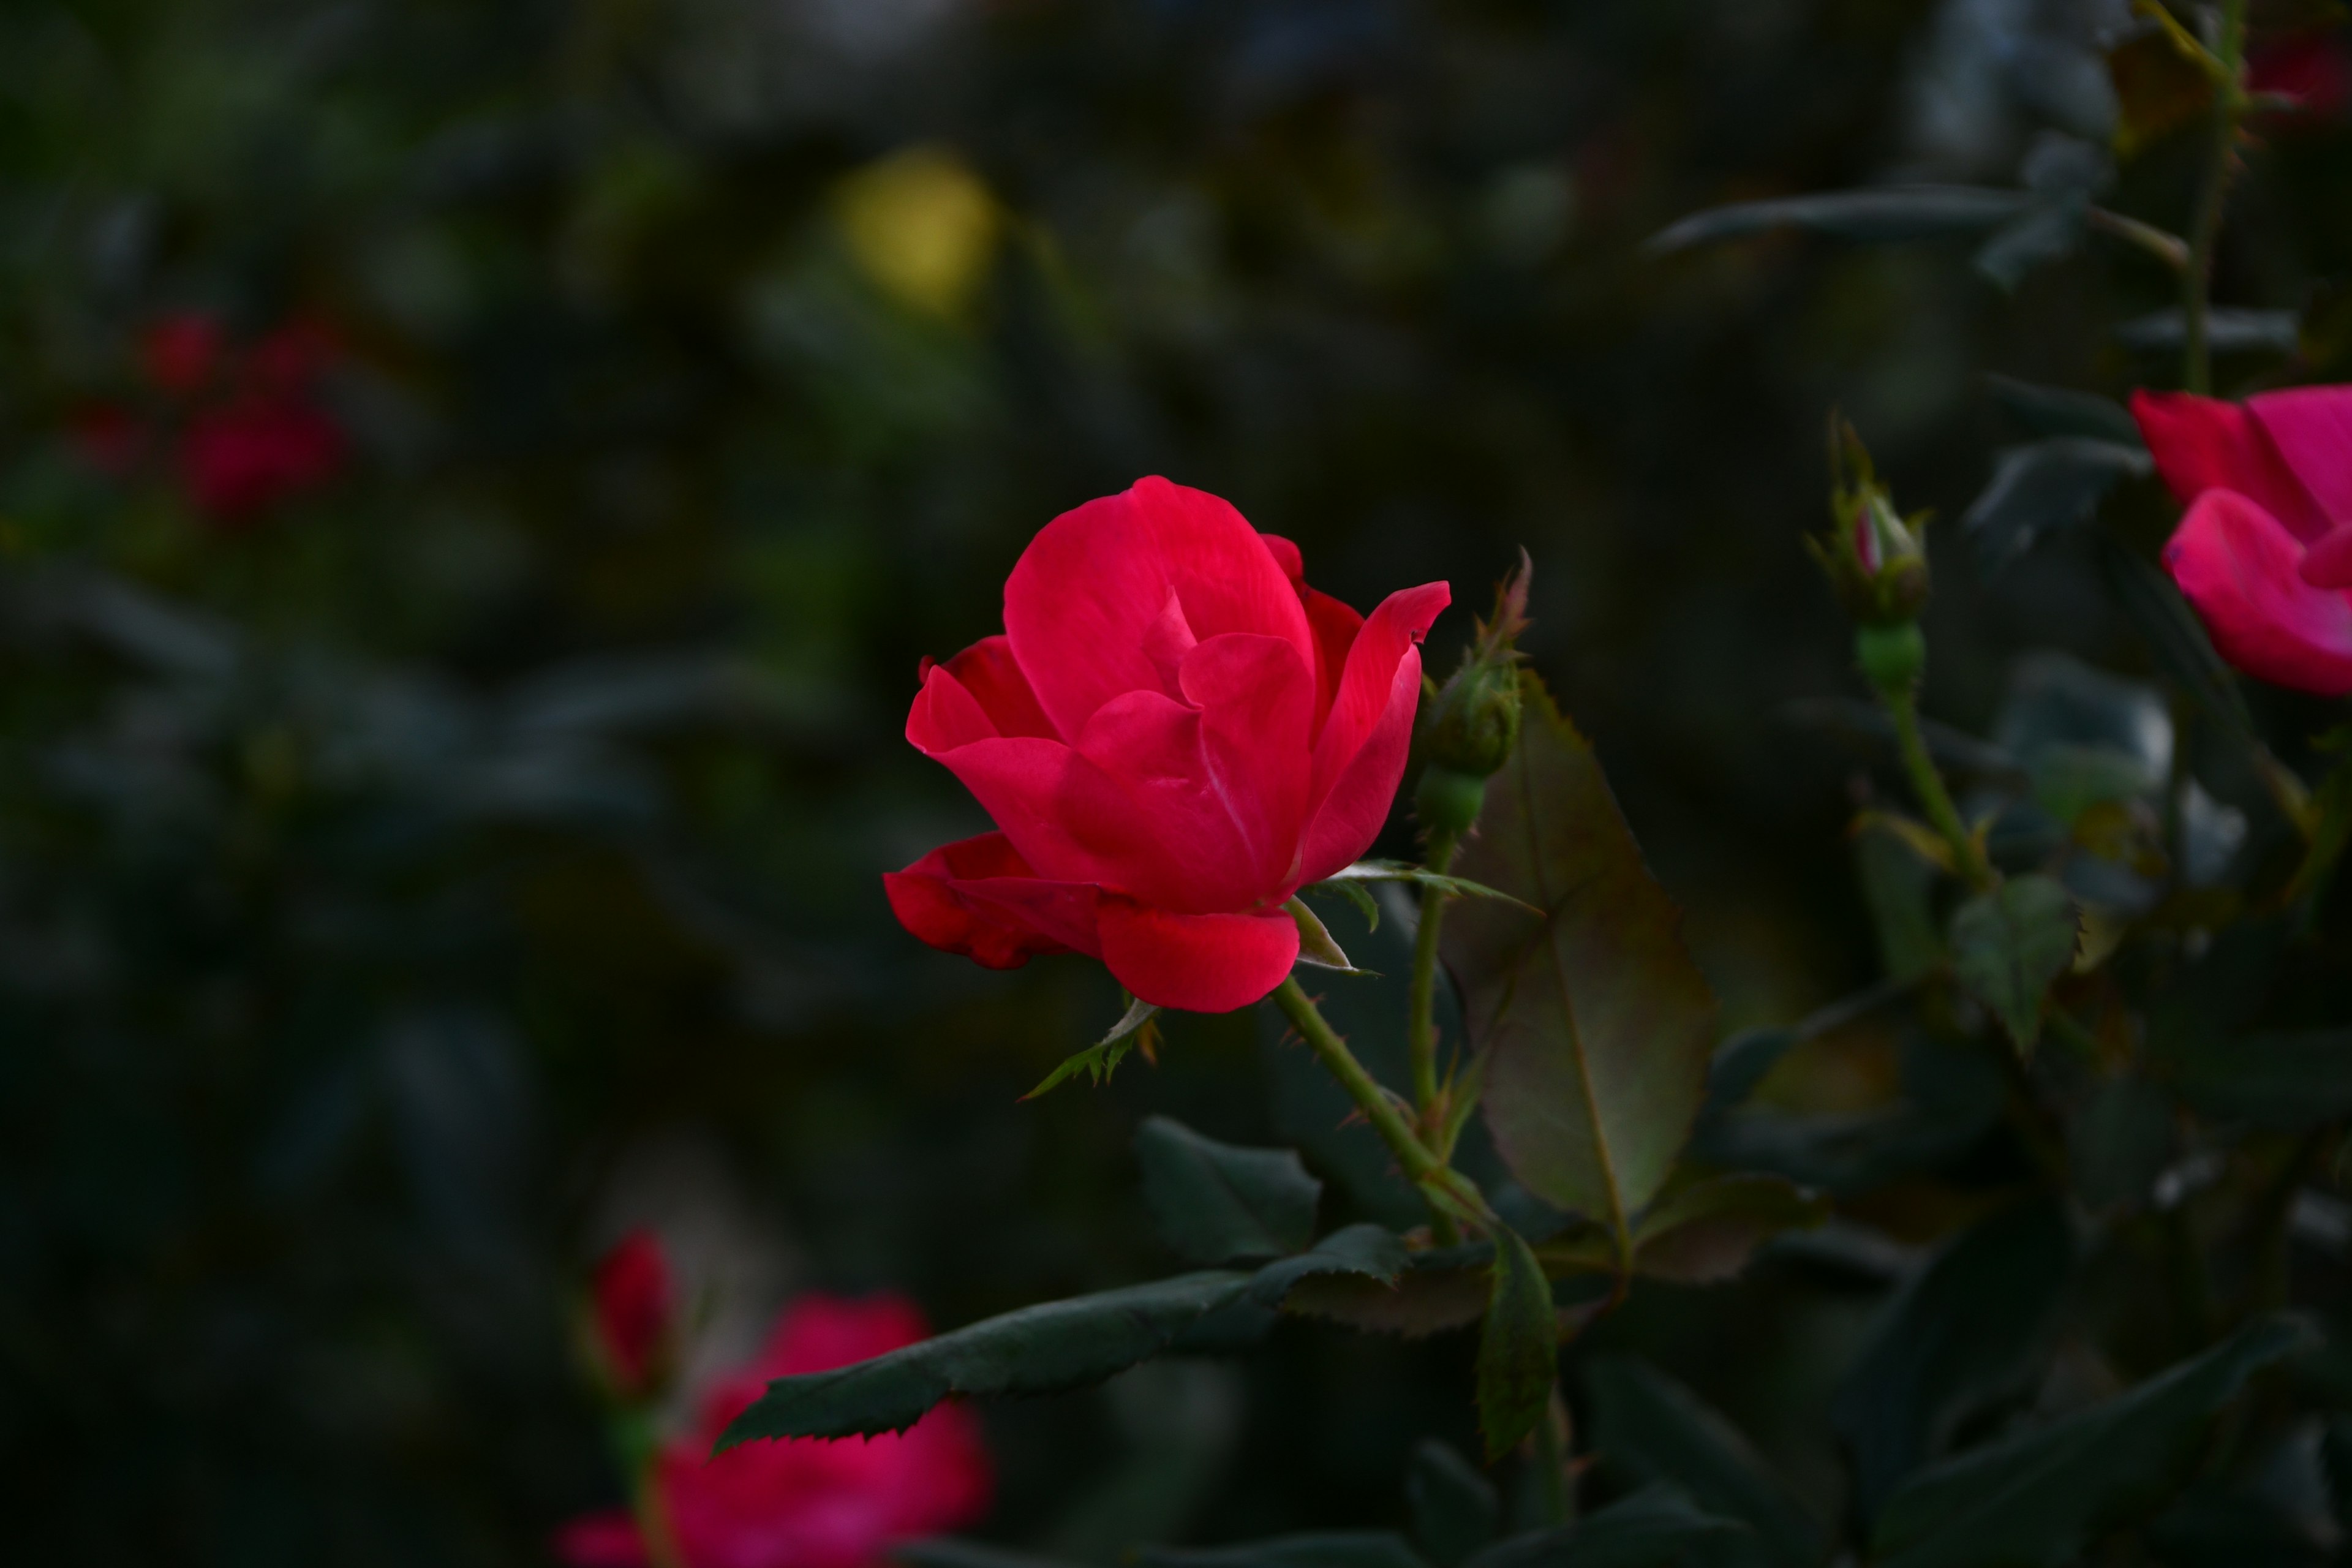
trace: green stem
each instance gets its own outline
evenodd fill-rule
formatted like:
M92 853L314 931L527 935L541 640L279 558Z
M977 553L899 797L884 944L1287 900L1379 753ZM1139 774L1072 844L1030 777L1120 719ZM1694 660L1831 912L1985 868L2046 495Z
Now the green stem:
M1936 830L1945 838L1952 853L1955 870L1973 891L1983 891L1993 885L1993 872L1975 837L1969 832L1922 737L1915 688L1908 684L1881 688L1878 693L1893 722L1902 760L1917 799Z
M2189 242L2180 237L2149 224L2105 208L2093 207L2086 216L2089 227L2136 247L2176 272L2185 272L2191 261Z
M1570 1522L1567 1480L1567 1457L1563 1441L1566 1415L1556 1387L1547 1411L1530 1436L1529 1461L1538 1512L1544 1524L1557 1526Z
M1466 1218L1490 1230L1501 1224L1473 1184L1433 1152L1423 1142L1391 1095L1359 1061L1299 985L1294 974L1273 993L1273 999L1330 1073L1345 1088L1369 1122L1384 1140L1403 1173L1420 1187L1431 1206L1443 1239L1457 1218Z
M2242 67L2246 29L2246 0L2224 0L2215 58L2218 68L2213 114L2214 143L2211 159L2200 188L2190 230L2188 263L2182 273L2184 334L2183 385L2192 394L2210 395L2211 388L2208 301L2212 268L2229 189L2236 168L2240 123L2247 104Z
M1431 1121L1439 1093L1436 1066L1437 1036L1434 1022L1434 999L1439 939L1447 895L1439 888L1423 886L1409 988L1408 1043L1416 1103L1426 1131ZM1458 844L1454 834L1433 833L1424 861L1429 869L1442 874L1449 870Z

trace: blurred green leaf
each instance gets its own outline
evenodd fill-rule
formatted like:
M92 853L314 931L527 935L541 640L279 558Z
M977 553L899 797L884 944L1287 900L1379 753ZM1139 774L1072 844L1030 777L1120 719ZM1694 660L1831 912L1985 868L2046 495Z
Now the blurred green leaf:
M2208 347L2214 353L2272 353L2284 354L2296 352L2301 342L2298 312L2218 307L2207 311ZM2179 309L2165 309L2116 325L2112 335L2120 345L2130 349L2159 353L2178 350L2186 340L2184 319Z
M1635 1268L1643 1275L1686 1284L1717 1284L1738 1276L1760 1243L1787 1230L1811 1228L1828 1216L1828 1204L1779 1176L1735 1173L1705 1179L1669 1192L1642 1215L1635 1231Z
M2209 1116L2284 1129L2315 1128L2352 1114L2352 1028L2229 1034L2198 1032L2167 1041L2155 1054L2156 1072L2182 1098Z
M2126 446L2142 444L2137 424L2124 405L2097 394L2044 386L1996 374L1984 378L1993 396L2005 414L2029 434L2038 437L2077 437Z
M1694 1552L1736 1548L1751 1533L1742 1521L1705 1514L1672 1486L1654 1484L1565 1526L1504 1541L1471 1560L1471 1568L1664 1568L1690 1561Z
M1529 674L1519 741L1509 762L1489 783L1477 830L1459 859L1464 872L1547 914L1541 921L1500 901L1469 900L1452 911L1441 942L1444 959L1465 998L1465 1026L1488 1060L1483 1103L1496 1148L1519 1183L1553 1205L1622 1228L1662 1186L1704 1097L1716 1002L1679 937L1679 914L1648 871L1588 744Z
M2071 1170L2078 1197L2093 1210L2145 1203L2157 1178L2172 1155L2176 1131L2172 1102L2160 1088L2145 1077L2134 1072L2102 1082L2070 1121L2068 1141Z
M1139 1558L1144 1568L1427 1568L1401 1535L1386 1531L1344 1531L1288 1535L1220 1548L1200 1549L1144 1548Z
M1069 1568L1064 1560L951 1537L930 1537L895 1542L887 1547L886 1556L910 1568Z
M1499 1526L1501 1502L1494 1486L1473 1463L1449 1444L1431 1437L1415 1446L1407 1473L1404 1489L1414 1538L1425 1556L1439 1568L1454 1568L1493 1542Z
M1708 1110L1727 1110L1744 1103L1788 1052L1801 1041L1797 1031L1787 1028L1759 1028L1741 1031L1727 1039L1716 1051L1710 1061L1705 1105Z
M1942 1247L1880 1310L1859 1356L1836 1393L1831 1415L1853 1467L1855 1508L1863 1521L1872 1520L1902 1479L1941 1453L1958 1424L1989 1403L2015 1392L2031 1375L2052 1331L2074 1268L2074 1237L2063 1206L2053 1200L2034 1199L1990 1215Z
M715 1452L760 1439L806 1436L835 1437L905 1430L944 1398L1048 1393L1095 1384L1163 1350L1178 1334L1213 1310L1240 1298L1251 1281L1246 1272L1208 1271L1021 1309L874 1358L829 1371L778 1379L723 1432Z
M1937 971L1944 962L1943 939L1936 921L1931 900L1937 872L1895 834L1874 823L1858 827L1852 837L1853 857L1865 903L1870 912L1883 971L1890 980L1913 981Z
M2180 1483L2209 1419L2233 1396L2252 1373L2313 1343L2311 1330L2294 1320L2272 1316L2249 1323L2218 1346L2082 1415L1967 1452L1915 1476L1891 1497L1879 1515L1872 1542L1876 1568L2056 1568L2074 1561L2105 1532L2150 1513Z
M1243 1149L1211 1140L1166 1117L1147 1118L1134 1140L1147 1202L1168 1246L1189 1261L1211 1266L1277 1258L1304 1249L1311 1241L1321 1186L1292 1150Z
M1754 1534L1719 1549L1718 1562L1783 1568L1814 1568L1825 1556L1827 1543L1822 1530L1730 1423L1683 1385L1641 1360L1616 1355L1594 1360L1583 1373L1591 1447L1605 1462L1643 1480L1665 1482L1679 1489L1708 1514L1743 1522Z
M1961 519L1961 530L1973 542L1985 570L1994 573L2025 552L2043 533L2088 522L2105 496L2121 479L2145 477L2153 471L2153 460L2141 445L2067 435L2003 449L1996 458L1993 476Z
M2078 938L2078 919L2072 898L2056 879L2036 873L2010 879L1995 889L1969 900L1953 913L1949 934L1954 969L1964 984L2000 1019L2021 1051L2030 1055L2039 1037L2043 1000L2050 986L2072 963Z
M1705 210L1683 218L1645 242L1644 250L1662 253L1787 226L1800 227L1854 241L1895 241L1979 232L2011 221L2027 207L2031 199L2023 193L1986 187L1926 184L1845 191L1737 204Z
M2204 712L2243 745L2252 742L2252 720L2233 672L2221 658L2203 626L2168 576L2159 568L2119 542L2101 535L2100 566L2110 591L2147 645L2157 666L2196 701Z
M1999 1121L2005 1088L2000 1069L1984 1052L1913 1033L1902 1044L1902 1096L1891 1105L1859 1112L1800 1115L1759 1109L1708 1113L1694 1139L1694 1157L1726 1169L1770 1172L1804 1186L1841 1194L1864 1192L1908 1173L1929 1170L1966 1152Z
M1479 1422L1489 1463L1509 1452L1546 1417L1557 1378L1558 1328L1549 1283L1527 1242L1506 1226L1496 1238L1496 1258L1480 1337L1476 1366L1476 1394Z

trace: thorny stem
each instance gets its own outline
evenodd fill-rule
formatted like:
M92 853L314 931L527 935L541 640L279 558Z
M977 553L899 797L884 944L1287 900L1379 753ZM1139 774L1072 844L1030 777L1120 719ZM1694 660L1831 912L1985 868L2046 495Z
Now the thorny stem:
M2192 394L2210 395L2211 388L2208 300L2212 268L2230 184L2237 169L2240 124L2249 102L2244 88L2242 65L2246 31L2246 0L2222 0L2219 37L2211 55L2217 68L2213 120L2214 145L2192 220L2188 263L2182 274L2184 335L2184 386Z
M1983 891L1992 886L1995 878L1981 847L1965 826L1940 773L1928 752L1921 734L1916 691L1908 685L1881 688L1878 692L1895 727L1899 752L1916 797L1937 831L1945 838L1952 853L1955 870L1973 891Z
M1409 992L1408 1042L1416 1104L1425 1130L1431 1130L1439 1089L1436 1069L1437 1039L1434 1020L1434 998L1439 938L1447 894L1434 886L1423 887ZM1440 832L1432 835L1425 859L1428 869L1442 874L1449 870L1458 843L1453 834Z
M1369 1123L1380 1133L1406 1175L1421 1188L1442 1233L1451 1230L1456 1219L1467 1219L1492 1232L1502 1225L1474 1184L1425 1145L1390 1094L1359 1061L1299 985L1294 974L1273 993L1274 1001L1324 1065L1347 1090Z

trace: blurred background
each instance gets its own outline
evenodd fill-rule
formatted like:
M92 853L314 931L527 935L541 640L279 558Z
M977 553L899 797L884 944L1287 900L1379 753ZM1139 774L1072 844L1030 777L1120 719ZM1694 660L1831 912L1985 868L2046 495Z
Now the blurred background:
M1126 1142L1155 1110L1230 1140L1303 1142L1333 1184L1326 1222L1388 1202L1264 1019L1176 1019L1160 1061L1024 1106L1015 1098L1118 1016L1109 980L1075 959L1001 976L922 948L890 920L878 876L983 820L898 734L919 661L997 629L1003 575L1044 521L1150 472L1216 491L1304 548L1313 581L1359 606L1432 577L1455 588L1430 647L1441 672L1518 546L1534 557L1534 660L1598 749L1734 1026L1784 1021L1870 981L1877 964L1843 830L1874 756L1821 702L1857 695L1841 619L1798 541L1822 519L1826 411L1855 419L1907 505L1963 511L2006 438L1985 374L2111 392L2173 372L2110 329L2171 299L2168 278L2126 251L2091 249L2001 294L1948 245L1860 249L1790 234L1660 260L1641 240L1702 205L1905 177L2006 183L2037 134L2113 135L2116 0L12 0L0 20L0 1516L24 1562L534 1563L559 1521L621 1495L572 1337L585 1268L630 1224L660 1226L703 1307L702 1364L740 1357L794 1290L902 1290L940 1324L1173 1270L1142 1215ZM1101 1391L986 1411L1002 1479L989 1538L1104 1563L1132 1542L1395 1521L1405 1452L1426 1431L1469 1440L1468 1347L1287 1328L1255 1360L1150 1365ZM1614 1324L1730 1411L1825 1512L1840 1483L1822 1404L1885 1279L1771 1263L1715 1293L1648 1287ZM1928 710L1981 733L2027 649L2146 672L2084 551L2059 542L1989 581L1941 535ZM2220 263L2222 300L2286 310L2352 266L2342 97L2264 136ZM2111 205L2180 228L2201 143L2185 132L2134 146ZM1814 1055L1778 1092L1832 1110L1893 1093L1885 1040ZM2145 486L2117 504L2148 541L2169 513Z

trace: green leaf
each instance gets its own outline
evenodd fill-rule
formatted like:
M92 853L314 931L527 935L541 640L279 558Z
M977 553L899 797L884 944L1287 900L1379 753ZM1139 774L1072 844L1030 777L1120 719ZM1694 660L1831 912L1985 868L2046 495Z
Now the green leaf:
M2279 1129L2302 1129L2324 1125L2352 1114L2352 1029L2265 1032L2231 1037L2200 1031L2166 1043L2157 1055L2157 1071L2181 1097L2208 1116Z
M1450 896L1495 900L1533 909L1509 894L1462 877L1440 873L1411 863L1389 860L1358 861L1316 884L1360 896L1363 883L1393 882L1434 889Z
M1491 1294L1491 1248L1482 1245L1410 1255L1405 1271L1388 1283L1352 1273L1310 1274L1291 1287L1282 1301L1285 1312L1322 1319L1361 1331L1417 1338L1467 1326L1481 1320Z
M2027 274L2040 267L2070 255L2080 247L2087 230L2088 202L2081 200L2037 202L1996 231L1977 252L1972 263L1979 273L2006 291L2012 291Z
M1145 1121L1134 1140L1147 1201L1165 1242L1182 1258L1206 1266L1278 1258L1305 1248L1311 1242L1321 1186L1292 1150L1243 1149L1211 1140L1166 1117L1153 1116Z
M1392 1531L1350 1531L1294 1534L1220 1548L1184 1550L1146 1547L1139 1554L1143 1568L1428 1568L1402 1537Z
M1479 1469L1450 1445L1433 1438L1422 1441L1413 1451L1406 1477L1405 1492L1414 1539L1436 1568L1454 1568L1494 1542L1500 1522L1500 1500L1494 1486Z
M2145 1203L2160 1173L2173 1157L2177 1121L2172 1102L2158 1085L2136 1073L2104 1081L2070 1119L2068 1133L2069 1163L2076 1194L2093 1212Z
M1905 1037L1901 1052L1903 1098L1889 1106L1856 1113L1791 1115L1759 1109L1706 1114L1694 1142L1694 1155L1711 1166L1779 1173L1801 1185L1841 1194L1864 1193L1906 1175L1931 1170L1965 1153L2000 1121L2006 1085L1997 1063L1983 1051L1912 1033Z
M1489 1463L1509 1452L1547 1416L1557 1377L1558 1329L1549 1284L1528 1244L1514 1231L1503 1226L1496 1239L1496 1259L1477 1353L1476 1384L1479 1420Z
M950 1537L932 1537L894 1542L886 1549L887 1557L910 1568L1070 1568L1065 1561Z
M1669 1192L1642 1215L1634 1232L1636 1272L1688 1285L1718 1283L1738 1276L1760 1242L1787 1230L1817 1226L1828 1216L1827 1202L1775 1175L1733 1174L1705 1179Z
M1349 973L1361 973L1349 960L1319 918L1302 898L1294 896L1285 906L1297 926L1299 933L1298 962L1319 967Z
M1695 1551L1744 1542L1750 1531L1742 1521L1704 1514L1673 1487L1654 1484L1565 1526L1508 1540L1473 1558L1466 1568L1664 1568L1685 1562Z
M1083 1070L1097 1087L1108 1081L1118 1065L1134 1047L1150 1039L1158 1006L1135 999L1103 1040L1065 1059L1040 1084L1023 1098L1024 1101L1035 1099Z
M1267 1265L1258 1271L1250 1287L1247 1299L1267 1309L1280 1307L1300 1281L1314 1278L1346 1275L1382 1289L1392 1288L1408 1266L1408 1255L1402 1242L1382 1226L1361 1222L1330 1234L1308 1250Z
M2034 874L2011 879L1993 890L1970 899L1956 910L1948 929L1953 964L1961 983L2000 1018L2022 1053L2030 1055L2039 1037L2042 1004L2050 985L2072 965L2078 937L2078 921L2073 900L2062 885L2048 876Z
M2142 446L2082 437L2060 437L2004 449L1997 455L1993 476L1960 521L1962 531L1973 541L1986 571L1997 571L2026 552L2042 533L2086 523L2113 486L2125 479L2145 477L2153 471L2152 458Z
M2209 348L2215 353L2294 353L2300 345L2300 321L2295 311L2221 307L2208 310L2206 324ZM2178 351L2186 341L2186 330L2183 313L2177 308L2155 311L2116 325L2111 335L2126 348L2159 353Z
M2269 1317L2252 1321L2212 1350L2147 1381L2121 1396L2072 1418L1959 1455L1914 1477L1890 1498L1877 1520L1873 1548L1874 1568L2054 1568L2074 1561L2105 1532L2153 1512L2179 1484L2195 1458L2205 1425L2254 1371L2312 1344L2312 1331L2291 1318Z
M835 1437L905 1430L944 1398L1051 1393L1097 1383L1157 1353L1204 1315L1240 1298L1251 1281L1246 1272L1208 1271L1022 1309L862 1362L824 1372L778 1379L721 1434L714 1453L757 1439L803 1436Z
M1894 241L1980 232L2008 222L2025 209L2031 199L2021 192L1982 187L1922 184L1908 186L1853 190L1728 205L1688 216L1646 241L1643 249L1656 254L1792 226L1856 241Z
M1723 1559L1759 1568L1817 1568L1828 1546L1822 1529L1727 1420L1683 1385L1640 1360L1612 1356L1591 1363L1584 1376L1592 1447L1611 1464L1643 1480L1668 1482L1686 1492L1705 1513L1739 1521L1755 1532Z
M1726 1040L1710 1059L1705 1104L1709 1110L1727 1110L1745 1102L1784 1056L1800 1042L1798 1032L1790 1028L1757 1028L1741 1031Z
M1369 932L1377 932L1380 921L1380 910L1378 901L1362 880L1350 879L1331 879L1313 885L1312 889L1327 889L1343 896L1364 916Z
M1987 375L1989 388L2005 414L2030 435L2039 437L2077 437L2125 445L2139 444L2142 439L2136 421L2124 405L2096 394L2038 385L2000 374Z
M2074 1266L2074 1238L2063 1207L2053 1200L2037 1199L1993 1214L1943 1247L1885 1303L1868 1332L1864 1349L1832 1401L1832 1418L1852 1460L1856 1511L1870 1521L1903 1479L1942 1452L1957 1425L2031 1377L2053 1323Z
M1483 1104L1496 1149L1520 1184L1559 1209L1583 1214L1617 1230L1653 1198L1664 1183L1704 1098L1716 1001L1680 939L1677 911L1648 871L1590 748L1532 675L1527 675L1520 741L1502 771L1490 780L1477 829L1461 857L1461 868L1546 916L1495 901L1470 901L1451 911L1441 949L1463 996L1466 1031L1488 1057Z

